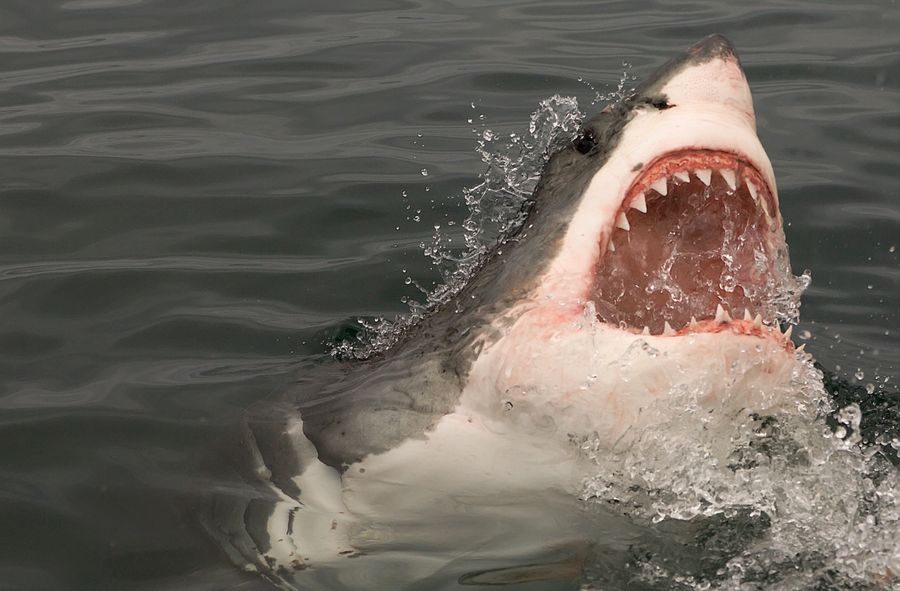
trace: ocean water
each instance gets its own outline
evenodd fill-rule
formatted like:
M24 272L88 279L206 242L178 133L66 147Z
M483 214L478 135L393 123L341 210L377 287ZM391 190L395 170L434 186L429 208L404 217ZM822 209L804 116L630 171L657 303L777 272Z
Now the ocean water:
M487 129L501 138L523 133L540 101L552 95L575 96L586 113L601 106L591 102L647 75L672 55L713 31L728 35L741 55L755 98L760 136L775 168L794 270L812 273L794 336L829 371L861 386L896 389L900 372L900 7L895 1L684 2L500 1L234 2L142 0L43 0L0 4L0 589L256 589L261 583L240 573L172 500L218 484L190 468L210 442L226 435L246 407L288 383L299 362L327 356L335 343L359 332L357 318L394 317L441 278L424 249L438 224L460 244L467 212L462 191L478 183L484 164L477 146Z

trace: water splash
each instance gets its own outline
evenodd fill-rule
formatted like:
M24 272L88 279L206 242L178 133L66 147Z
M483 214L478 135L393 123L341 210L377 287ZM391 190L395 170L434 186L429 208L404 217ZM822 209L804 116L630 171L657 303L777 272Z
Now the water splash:
M850 588L869 589L889 588L891 573L900 573L900 543L895 532L900 516L900 472L884 456L881 445L865 446L860 435L862 410L854 403L835 409L810 358L806 357L783 392L770 392L770 397L794 401L790 406L765 416L746 413L737 417L720 409L712 413L701 411L690 388L673 393L657 410L658 421L623 449L606 450L597 442L587 441L583 449L597 463L596 475L586 482L583 497L590 502L622 508L636 520L663 527L721 518L717 536L744 537L740 548L717 563L709 561L674 561L660 552L643 552L634 566L634 580L652 589L724 589L738 591ZM838 426L833 430L825 425L825 417L833 412ZM703 552L716 553L715 540L708 538Z
M537 110L531 115L527 131L502 138L489 129L484 129L478 136L476 149L486 166L478 184L463 190L462 197L469 213L461 224L464 234L461 249L452 243L452 238L442 226L435 225L430 244L422 244L423 251L440 273L442 282L431 290L408 278L407 282L414 285L423 293L424 302L408 299L410 314L390 320L383 318L357 319L362 331L355 341L343 340L332 348L331 355L344 359L366 359L393 346L403 333L429 313L452 299L467 283L484 262L491 250L501 244L522 225L525 217L524 204L530 199L545 164L553 153L572 140L579 129L583 118L576 98L555 95L540 102Z
M589 88L594 93L594 97L590 103L592 106L600 103L613 102L617 102L631 95L635 90L633 86L629 86L638 78L632 72L632 65L626 61L622 62L623 71L616 88L608 92L602 93L590 82L582 77L580 77L576 80Z

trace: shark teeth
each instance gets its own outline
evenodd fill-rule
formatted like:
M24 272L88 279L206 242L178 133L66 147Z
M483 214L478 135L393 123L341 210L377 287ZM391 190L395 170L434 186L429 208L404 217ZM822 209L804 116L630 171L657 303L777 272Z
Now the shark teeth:
M717 304L715 319L716 323L723 323L730 322L732 319L728 312L720 305L722 304Z
M764 324L761 314L752 315L749 308L745 307L743 311L743 318L739 320L736 312L734 319L729 311L723 304L719 303L716 307L715 313L705 317L699 321L694 315L690 315L690 321L682 325L678 322L674 328L669 320L664 320L661 332L652 331L647 324L640 329L636 327L631 332L645 336L681 336L693 334L718 333L729 329L733 334L761 337L777 336L781 340L785 347L789 346L798 351L802 351L801 346L794 346L791 340L793 326L789 325L784 331L780 330L780 325L773 320L770 324Z
M771 221L773 221L773 215L769 211L770 207L767 200L763 198L759 180L748 170L741 170L739 163L736 168L727 168L729 167L696 169L694 170L684 169L667 172L668 176L657 177L653 182L643 186L643 190L635 194L624 209L635 209L643 213L648 212L647 192L652 190L661 196L667 196L669 191L668 182L673 183L673 189L681 184L691 182L691 173L707 187L711 186L714 173L720 175L732 193L736 192L739 186L746 184L748 193ZM618 227L628 230L630 225L619 225L620 219L616 221Z
M637 195L631 202L630 207L639 211L643 213L647 213L647 206L645 196L643 192Z
M759 201L758 194L758 189L752 181L747 180L746 183L749 192L754 201L757 202Z
M732 192L736 191L741 184L746 184L749 192L755 202L759 203L759 183L744 174L739 175L737 170L730 168L708 168L710 169L682 170L670 172L668 176L661 177L646 186L646 190L652 189L664 197L668 194L668 182L675 182L686 183L690 182L690 176L691 172L703 183L707 186L711 186L713 173L719 174Z
M733 319L728 310L721 304L717 304L714 316L699 321L692 315L689 322L677 329L666 319L663 324L662 332L652 332L646 324L639 330L635 329L633 332L642 336L671 336L688 335L694 333L715 333L720 332L724 329L730 329L733 334L763 337L771 334L783 339L784 346L793 345L791 338L794 326L789 326L782 332L776 323L771 326L763 324L761 314L752 317L749 307L743 309L743 320ZM803 351L802 346L796 346L796 351Z
M620 212L616 220L616 227L626 231L630 231L630 225L626 216L624 212Z
M718 171L733 192L736 188L736 175L734 170L727 169L723 169Z

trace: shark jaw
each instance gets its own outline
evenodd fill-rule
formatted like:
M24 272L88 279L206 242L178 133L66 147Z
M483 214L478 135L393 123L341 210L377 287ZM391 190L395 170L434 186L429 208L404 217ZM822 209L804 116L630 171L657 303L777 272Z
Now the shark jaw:
M762 330L762 313L769 324L774 320L768 313L766 282L775 272L776 259L784 243L773 193L754 164L727 152L704 150L683 150L658 157L628 188L613 227L604 238L589 295L602 321L646 334L670 335L685 331L718 330L724 323L749 335ZM743 310L744 321L731 319Z
M774 175L769 159L757 137L750 89L734 51L725 39L714 35L691 48L686 55L668 64L630 99L624 123L604 162L588 181L556 255L537 291L538 299L551 300L577 315L587 301L595 307L597 318L606 328L636 335L681 336L693 333L730 331L736 334L775 339L788 349L793 345L778 330L772 301L777 295L777 276L790 273ZM576 150L589 158L598 149L583 141L602 134L591 120L576 143ZM608 108L594 119L600 120L615 108Z

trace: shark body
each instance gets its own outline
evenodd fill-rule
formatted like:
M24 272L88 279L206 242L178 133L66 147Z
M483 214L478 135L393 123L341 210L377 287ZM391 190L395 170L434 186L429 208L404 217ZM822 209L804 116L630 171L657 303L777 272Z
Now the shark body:
M689 388L698 407L736 413L763 413L790 403L780 395L802 370L790 338L779 330L775 299L791 277L773 169L757 137L750 89L733 47L715 34L669 62L630 96L586 121L573 142L550 157L521 228L450 303L421 321L389 351L363 362L339 363L304 374L283 398L248 417L237 454L248 487L216 501L214 533L233 559L286 589L430 589L481 584L525 585L535 581L576 581L584 554L585 520L575 507L585 479L595 466L583 452L586 440L596 449L615 449L656 424L674 394ZM563 558L510 570L499 569L513 524L524 524L535 538ZM490 548L491 559L478 568L457 566L473 548ZM622 536L639 535L631 526L618 522Z

